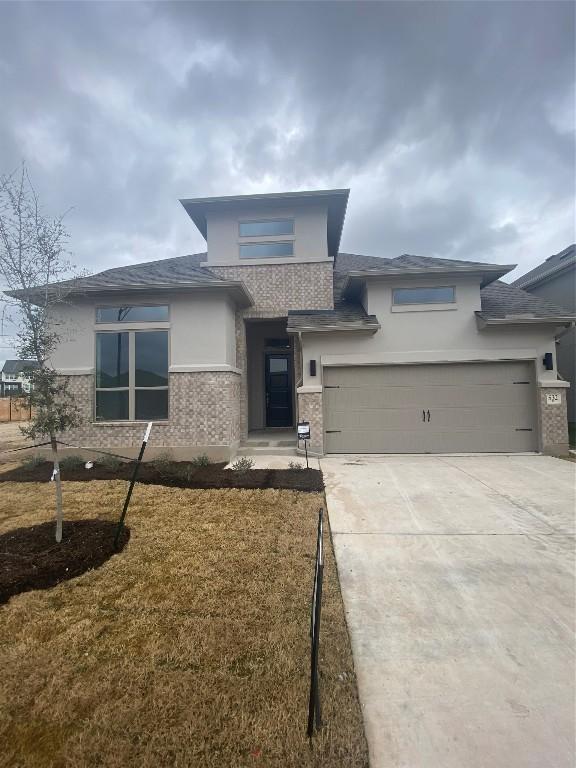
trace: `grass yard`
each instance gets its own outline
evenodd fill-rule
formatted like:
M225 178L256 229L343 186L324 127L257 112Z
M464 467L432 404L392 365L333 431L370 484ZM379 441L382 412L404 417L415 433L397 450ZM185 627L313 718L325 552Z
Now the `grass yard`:
M327 536L321 647L323 716L327 724L310 746L305 736L309 661L309 617L317 512L324 496L285 490L198 490L137 485L127 521L132 533L126 548L99 568L48 590L20 594L0 608L0 653L3 661L0 682L0 765L13 768L161 767L293 766L354 767L367 765L367 754L349 644L332 550ZM0 532L51 520L54 488L48 483L1 483L0 488ZM116 517L127 489L125 481L65 482L64 489L67 519Z

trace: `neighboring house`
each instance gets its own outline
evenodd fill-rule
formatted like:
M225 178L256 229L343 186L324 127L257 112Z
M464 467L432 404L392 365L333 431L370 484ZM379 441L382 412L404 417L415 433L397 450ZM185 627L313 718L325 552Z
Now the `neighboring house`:
M564 451L568 447L565 390L555 370L555 335L572 321L572 314L498 280L515 266L407 256L390 259L338 253L349 190L322 191L181 200L183 207L207 242L208 252L112 269L68 283L67 303L53 320L70 330L51 362L69 380L86 419L66 440L134 454L140 445L146 420L154 420L151 450L170 449L177 458L205 452L215 458L235 455L252 430L294 428L298 419L311 422L311 449L317 452L357 452Z
M0 379L0 396L18 395L24 392L26 393L30 391L30 384L25 374L25 371L36 367L37 363L32 360L6 360L2 369Z
M576 315L576 245L572 244L561 252L549 257L541 264L512 283L516 287L553 302L564 309L569 315ZM561 376L570 383L570 390L568 394L568 420L576 423L576 328L573 326L562 331L557 337L556 348L558 370Z

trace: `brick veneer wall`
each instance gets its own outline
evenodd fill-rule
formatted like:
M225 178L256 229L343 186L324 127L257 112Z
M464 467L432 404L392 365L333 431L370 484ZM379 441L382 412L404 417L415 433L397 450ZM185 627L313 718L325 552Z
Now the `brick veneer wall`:
M319 455L323 455L323 415L322 393L298 393L298 420L310 422L311 440L309 444L309 451Z
M240 387L240 410L241 438L246 439L248 432L247 352L246 347L245 319L270 319L287 316L288 310L309 309L333 309L333 266L332 262L260 265L210 266L211 271L226 279L242 281L250 292L255 302L254 307L236 312L236 366L241 370ZM299 366L295 351L295 366Z
M568 452L569 444L567 414L567 389L553 386L539 387L539 394L538 411L541 448L542 452L552 454L564 454ZM546 404L546 394L561 394L561 404Z
M304 309L333 309L333 266L332 262L261 265L244 265L220 267L210 266L211 271L225 279L243 281L255 300L255 306L243 312L245 317L273 317L286 316L289 309L295 310Z
M169 373L169 421L154 423L147 455L151 459L160 450L171 449L176 457L185 458L204 452L215 458L226 458L234 454L240 439L240 377L237 373L225 371L211 372ZM64 434L61 439L74 444L119 451L128 455L137 455L144 432L143 423L107 424L94 421L94 375L69 376L69 391L74 394L82 416L81 426Z

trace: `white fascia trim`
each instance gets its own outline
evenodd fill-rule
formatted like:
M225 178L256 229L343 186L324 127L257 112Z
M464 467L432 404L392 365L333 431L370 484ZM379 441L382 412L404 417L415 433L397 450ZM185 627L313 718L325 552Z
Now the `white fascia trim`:
M567 389L571 386L570 382L563 380L548 380L540 379L537 383L538 388L556 388Z
M478 350L430 350L390 353L377 355L355 354L335 354L321 355L321 365L326 366L377 365L412 364L452 363L467 362L493 362L515 360L536 360L540 355L534 347L524 349Z
M85 367L83 368L59 368L55 369L58 375L66 376L70 376L89 375L94 374L94 367Z
M241 369L227 364L221 364L205 363L203 364L177 365L173 365L169 367L169 373L185 373L208 372L231 372L240 375L241 373Z
M321 385L304 385L296 389L297 394L305 394L320 393L324 390Z

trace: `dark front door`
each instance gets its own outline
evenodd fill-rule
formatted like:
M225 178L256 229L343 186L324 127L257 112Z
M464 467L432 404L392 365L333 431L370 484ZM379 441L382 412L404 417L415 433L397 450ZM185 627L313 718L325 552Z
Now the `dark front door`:
M266 427L285 427L292 426L292 399L290 361L291 355L276 353L266 353L265 373L266 407Z

